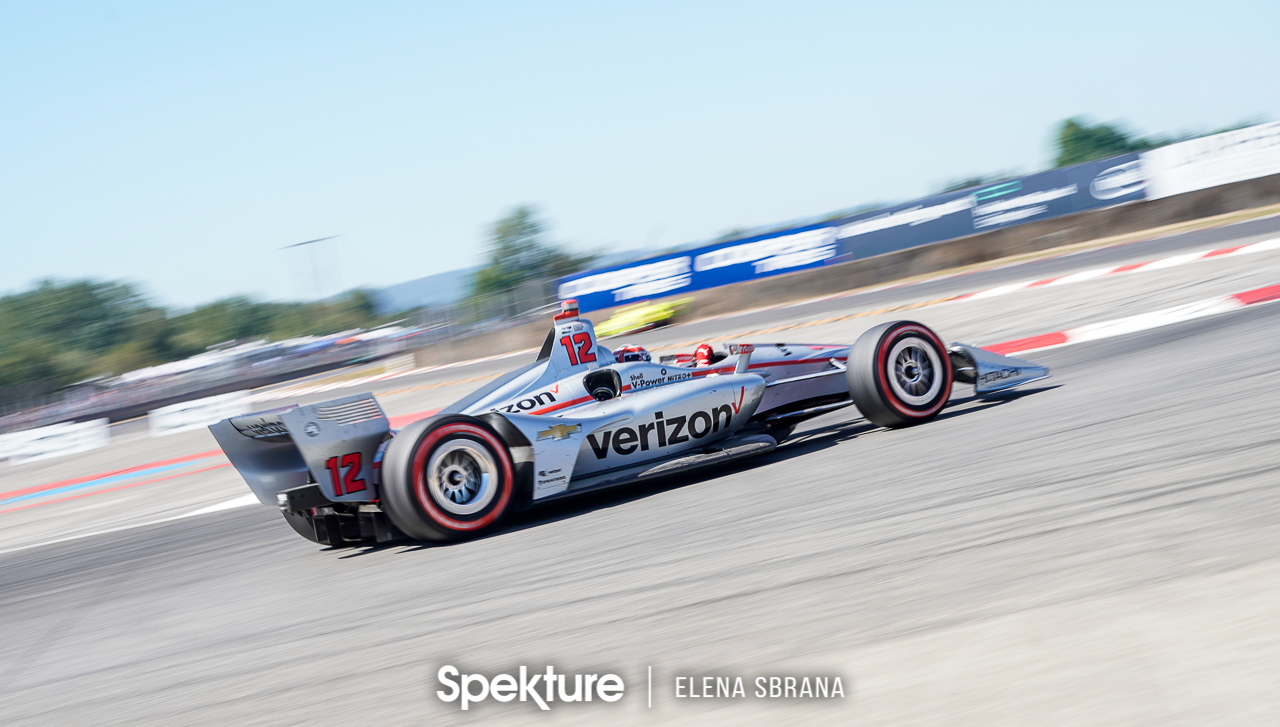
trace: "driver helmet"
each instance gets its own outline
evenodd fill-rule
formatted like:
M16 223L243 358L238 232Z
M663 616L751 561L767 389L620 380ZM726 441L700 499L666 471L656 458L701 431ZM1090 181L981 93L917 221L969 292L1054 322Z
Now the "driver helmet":
M703 343L696 347L693 356L694 367L705 367L712 365L713 353L713 349L709 344Z
M628 344L617 348L614 352L615 358L618 363L642 361L649 362L652 360L650 355L646 349L641 346Z

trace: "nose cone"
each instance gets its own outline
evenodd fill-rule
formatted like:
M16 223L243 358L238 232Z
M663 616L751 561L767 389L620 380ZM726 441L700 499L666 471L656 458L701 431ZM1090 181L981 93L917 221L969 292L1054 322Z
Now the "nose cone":
M1001 355L973 346L958 343L950 345L949 350L958 352L973 362L974 368L972 374L974 378L975 394L988 393L1006 389L1048 377L1050 373L1047 367L1022 359Z

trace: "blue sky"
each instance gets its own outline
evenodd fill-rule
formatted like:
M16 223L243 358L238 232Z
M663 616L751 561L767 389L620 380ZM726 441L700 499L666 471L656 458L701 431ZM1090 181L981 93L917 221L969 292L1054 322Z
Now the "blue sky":
M1123 122L1143 133L1203 130L1280 113L1280 58L1274 49L1280 2L890 3L390 3L5 3L0 10L0 223L4 248L0 292L15 292L42 277L120 279L138 283L163 305L189 306L235 293L274 299L314 296L309 259L283 245L341 232L318 251L322 295L358 285L384 285L476 264L483 254L486 225L516 204L536 204L548 215L556 239L579 249L665 247L712 237L730 228L770 224L876 201L921 197L952 178L1002 170L1032 171L1049 163L1052 126L1073 114Z

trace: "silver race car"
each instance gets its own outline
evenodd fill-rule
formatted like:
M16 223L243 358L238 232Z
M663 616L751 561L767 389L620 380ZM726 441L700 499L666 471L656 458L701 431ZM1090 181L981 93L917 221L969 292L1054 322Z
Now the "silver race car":
M948 401L954 382L972 384L978 393L994 392L1048 377L1045 367L959 343L946 347L932 330L911 320L881 324L863 333L853 346L785 343L700 346L695 355L665 356L654 362L639 346L610 351L597 342L593 326L567 301L535 361L500 378L432 416L394 432L373 395L363 394L305 406L292 406L226 419L210 427L225 453L263 504L278 507L295 530L312 541L335 546L408 537L440 543L470 538L492 531L507 513L584 492L722 464L773 450L804 420L853 404L872 424L893 428L922 423L935 417Z

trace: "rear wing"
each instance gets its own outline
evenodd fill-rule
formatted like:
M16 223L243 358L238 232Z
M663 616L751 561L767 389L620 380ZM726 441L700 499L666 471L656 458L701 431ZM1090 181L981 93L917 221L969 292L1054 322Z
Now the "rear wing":
M276 506L281 492L315 483L330 502L368 502L378 499L377 455L380 447L390 434L389 422L372 394L365 393L305 406L296 405L225 419L210 426L210 430L228 458L263 504Z

